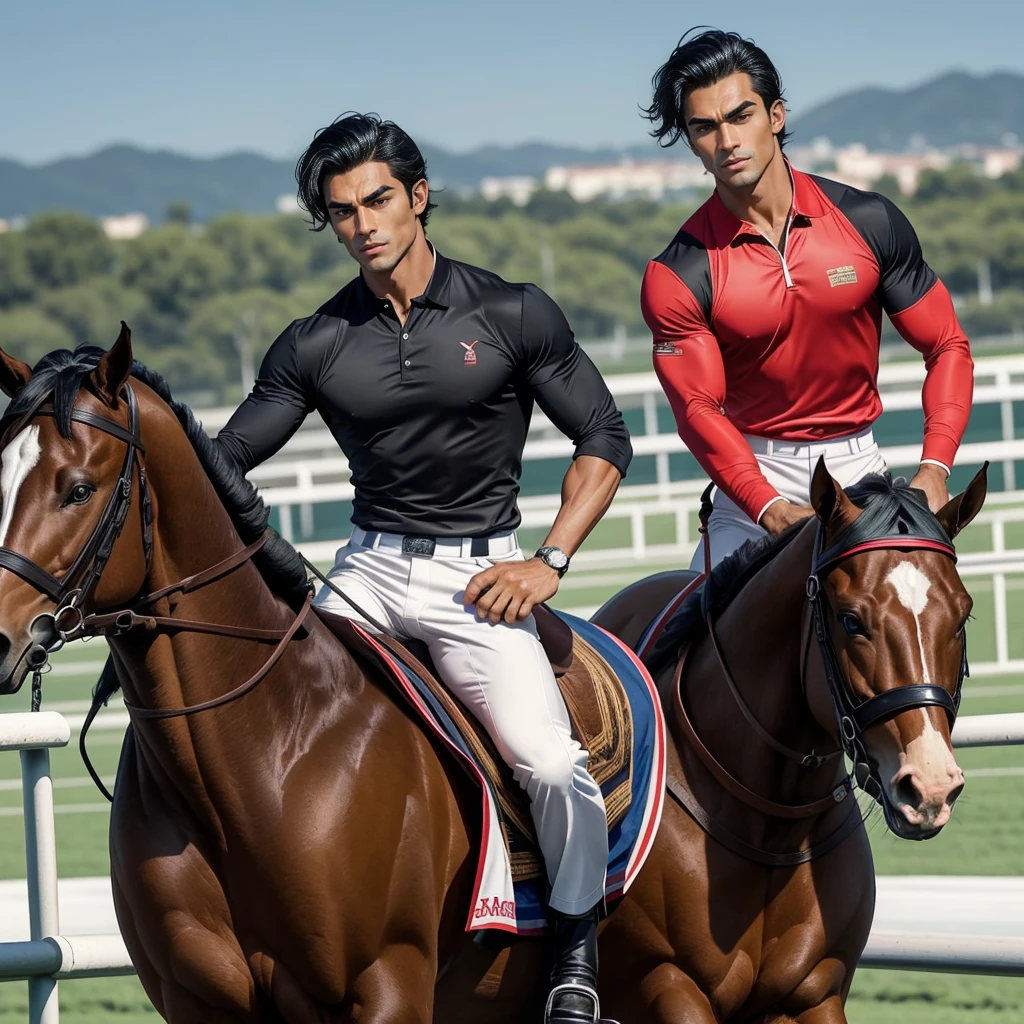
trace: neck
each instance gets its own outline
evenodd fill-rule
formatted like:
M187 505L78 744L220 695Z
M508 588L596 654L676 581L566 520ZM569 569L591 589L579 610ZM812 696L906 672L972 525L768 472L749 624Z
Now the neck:
M716 188L723 205L737 218L752 224L767 233L782 229L793 205L793 184L789 168L776 142L775 154L760 178L753 186L736 188L718 182Z
M377 298L390 300L396 311L403 315L410 309L412 300L424 293L430 281L435 266L435 254L425 235L422 225L417 221L416 238L396 266L389 271L375 272L363 269L361 273L368 288Z
M813 638L807 631L805 585L811 561L815 532L812 519L788 545L744 587L724 611L712 617L720 650L741 697L756 719L773 738L800 754L828 752L837 745L818 721L805 693L803 655L806 643L810 642L809 662L816 656ZM684 679L684 697L700 737L723 765L739 780L757 793L783 803L805 803L820 797L835 785L837 772L827 765L811 771L767 746L745 719L723 675L721 664L708 637L704 637L693 649Z

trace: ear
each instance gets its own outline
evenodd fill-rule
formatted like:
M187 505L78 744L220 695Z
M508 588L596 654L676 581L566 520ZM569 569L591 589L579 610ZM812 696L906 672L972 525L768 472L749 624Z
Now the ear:
M824 456L820 456L815 468L812 480L810 495L812 506L821 521L827 524L840 512L848 500L844 492L828 471L825 462Z
M983 506L987 493L987 470L990 463L986 461L965 490L953 498L937 513L937 517L951 540L974 519Z
M117 406L119 393L130 375L133 363L131 343L131 333L125 322L121 320L121 330L118 338L114 344L101 358L92 376L97 395L112 408Z
M29 365L19 360L0 349L0 388L8 397L12 398L26 385L33 371Z

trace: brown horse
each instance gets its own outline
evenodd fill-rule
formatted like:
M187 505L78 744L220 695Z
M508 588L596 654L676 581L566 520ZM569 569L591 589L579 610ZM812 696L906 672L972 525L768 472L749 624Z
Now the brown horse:
M174 1024L205 1022L516 1022L536 1018L544 989L543 944L525 940L500 951L472 941L463 930L475 864L476 802L417 723L308 609L305 576L294 552L277 538L263 544L267 513L249 485L225 466L186 408L173 404L160 377L133 363L127 330L109 352L52 353L33 369L0 352L0 386L13 399L3 423L0 540L0 692L15 692L61 635L80 635L89 623L106 633L131 717L118 772L109 843L118 921L143 985L160 1013ZM848 838L811 864L773 869L750 861L707 837L681 805L669 804L654 849L639 877L603 926L601 992L605 1012L631 1024L727 1020L836 1021L871 920L871 860L859 819ZM840 664L858 698L928 673L934 685L954 689L967 597L945 553L870 550L840 561L823 582L827 599L875 634L835 641ZM815 532L808 527L778 551L722 612L716 626L743 697L768 731L797 747L834 745L838 730L814 656L809 659L805 697L796 662ZM820 801L844 778L839 758L816 770L790 765L744 731L707 641L695 638L682 675L689 716L718 757L766 801ZM945 718L929 709L904 711L864 732L864 750L886 774L887 794L899 789L931 828L943 823L934 757L952 765ZM847 808L780 823L721 790L682 741L669 773L726 827L760 849L792 851L831 833ZM816 502L829 536L858 513L826 475ZM930 586L911 581L912 622L884 589L901 560L916 566ZM950 537L981 505L976 486L942 512Z

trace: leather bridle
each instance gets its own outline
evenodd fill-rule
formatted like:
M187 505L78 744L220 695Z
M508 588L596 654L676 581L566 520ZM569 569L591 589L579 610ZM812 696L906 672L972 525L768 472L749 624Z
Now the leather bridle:
M53 639L49 645L37 643L28 648L28 661L33 673L32 710L40 709L41 675L46 668L49 656L69 641L87 636L123 634L135 629L199 632L261 642L273 642L277 645L268 659L250 678L227 693L195 705L174 709L145 708L124 702L133 720L175 718L222 706L250 692L269 673L299 629L311 606L314 591L311 585L301 608L288 629L274 630L199 621L152 614L151 605L173 594L192 592L227 575L250 560L265 544L268 534L203 571L134 600L131 608L88 614L83 611L105 568L114 546L123 529L132 500L134 475L137 469L140 485L143 545L147 574L152 556L152 509L143 460L146 451L140 436L138 401L129 383L121 390L128 409L128 429L110 419L75 407L70 419L102 431L126 444L126 452L118 479L101 517L69 570L59 579L21 553L0 546L0 569L7 569L55 602L57 607L51 615ZM91 774L98 779L83 751L86 732L100 705L94 703L83 726L80 746ZM54 415L53 410L37 410L25 419Z
M916 684L894 687L860 702L855 700L841 667L826 622L827 605L823 593L823 579L841 561L861 552L890 548L902 550L934 550L956 561L956 552L951 542L946 544L932 539L904 537L867 539L850 547L824 550L824 530L820 520L817 525L812 566L805 587L827 683L839 727L840 743L853 765L853 774L860 788L880 804L888 819L890 809L883 797L882 786L871 766L863 735L868 728L889 721L905 711L934 707L945 710L951 730L957 716L964 680L969 676L966 630L962 634L962 652L958 678L952 695L945 687L934 684Z
M137 469L141 499L144 558L148 572L152 551L152 508L143 462L145 447L140 436L138 402L133 390L127 383L122 392L128 411L127 429L109 418L75 407L70 414L71 420L99 430L125 443L126 448L119 477L98 522L67 572L58 578L26 556L9 548L0 547L0 569L6 569L51 599L56 605L55 611L43 617L52 619L51 644L45 645L37 642L28 648L26 656L33 673L33 710L38 710L40 677L47 664L48 657L69 639L80 634L84 623L83 609L100 579L117 540L122 532L132 501L134 476ZM38 417L55 417L54 410L36 409L25 421Z
M704 549L705 581L701 598L708 634L728 687L743 716L759 738L778 753L803 767L816 769L844 753L850 758L857 785L881 806L890 829L900 832L876 772L872 767L863 735L868 728L888 721L907 710L940 707L946 712L951 730L958 711L964 681L969 675L965 631L958 679L953 694L936 684L917 684L895 687L857 703L843 671L826 624L827 607L823 592L823 580L838 563L861 552L890 548L905 550L934 550L956 560L954 544L933 538L902 536L866 537L847 544L842 541L826 549L824 525L817 522L811 569L806 582L807 604L839 730L840 747L825 753L796 751L776 739L759 721L747 704L728 667L715 632L710 600L711 555L708 522L711 511L711 486L703 494L699 517ZM849 775L828 795L806 805L787 805L768 800L741 784L710 752L699 737L682 700L681 682L686 649L679 656L673 681L677 720L696 755L725 791L758 812L782 819L812 818L829 810L852 794ZM850 814L830 836L811 847L791 853L778 853L756 849L723 827L682 783L669 777L668 788L707 833L744 858L773 867L793 866L819 858L840 843L858 822ZM801 653L800 684L806 696L806 677L810 638L809 631Z

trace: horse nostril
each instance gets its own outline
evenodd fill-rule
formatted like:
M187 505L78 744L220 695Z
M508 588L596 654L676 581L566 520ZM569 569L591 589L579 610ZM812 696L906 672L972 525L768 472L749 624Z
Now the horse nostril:
M913 781L911 776L907 775L897 783L895 790L900 802L908 805L915 810L920 807L923 800L920 792Z
M964 788L964 782L962 782L953 788L948 795L945 802L951 807L960 796Z
M10 640L4 632L0 632L0 665L5 663L10 652L12 645Z

